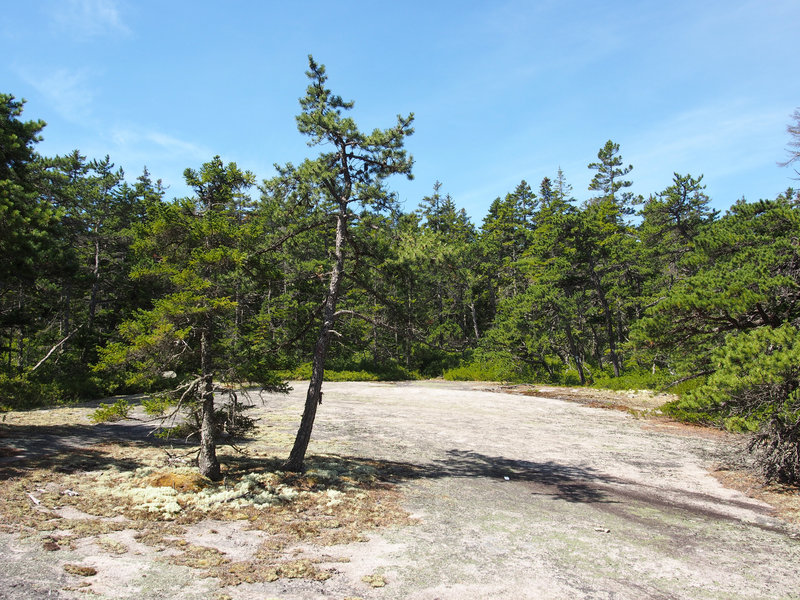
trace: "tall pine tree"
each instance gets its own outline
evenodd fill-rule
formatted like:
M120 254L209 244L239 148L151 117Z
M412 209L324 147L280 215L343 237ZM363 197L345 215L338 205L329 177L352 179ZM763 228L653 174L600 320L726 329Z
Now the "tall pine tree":
M350 242L350 224L357 217L352 206L355 202L373 211L380 211L390 207L392 198L384 188L384 180L392 174L405 174L411 177L412 160L403 148L406 137L412 134L413 114L406 117L399 116L395 126L386 130L375 129L370 135L361 132L352 118L345 116L343 112L353 109L353 102L345 101L326 87L327 77L325 67L309 56L309 69L306 74L310 81L305 96L300 99L302 111L297 117L298 131L310 137L309 146L324 145L329 149L314 160L308 159L296 168L291 164L279 169L279 178L286 192L303 201L324 206L336 226L331 263L327 272L328 288L322 306L321 322L312 358L312 372L303 415L291 453L285 468L292 471L302 470L321 394L327 355L334 324L338 316L337 310Z

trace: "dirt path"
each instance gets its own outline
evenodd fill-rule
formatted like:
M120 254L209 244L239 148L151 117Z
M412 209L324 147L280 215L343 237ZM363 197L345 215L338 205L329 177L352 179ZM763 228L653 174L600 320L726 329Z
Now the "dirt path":
M185 566L152 566L152 552L144 547L96 564L113 566L85 588L102 597L172 598L291 599L307 598L420 599L506 598L667 599L800 598L797 571L800 555L797 529L776 518L770 506L724 487L710 472L733 451L730 437L636 418L629 414L554 399L478 390L473 385L443 382L419 382L394 384L327 383L309 453L337 456L344 460L379 459L386 466L382 475L400 488L404 507L418 520L413 524L376 530L366 541L331 547L298 544L297 552L331 561L335 574L325 581L290 579L223 587L213 579L196 579ZM79 591L63 590L72 579L61 571L36 566L54 562L34 544L7 533L0 535L0 573L22 591L0 597L32 597L86 597ZM273 452L281 443L287 450L303 404L303 385L287 396L270 396L258 410ZM232 524L194 524L194 535L225 553L252 552L258 536ZM97 545L69 549L72 562L97 559ZM120 575L126 572L150 574L151 584L144 586Z

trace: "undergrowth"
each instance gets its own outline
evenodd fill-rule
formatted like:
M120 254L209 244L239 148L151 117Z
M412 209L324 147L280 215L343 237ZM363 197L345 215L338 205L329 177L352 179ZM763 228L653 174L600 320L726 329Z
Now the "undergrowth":
M90 415L90 420L95 423L113 422L125 419L129 416L132 406L126 399L119 399L113 404L109 404L101 403L97 409Z
M334 361L330 368L326 367L324 377L326 381L339 382L402 381L420 379L421 375L394 362L390 361L380 365L372 362L364 361L342 363L338 364ZM308 362L297 366L293 369L280 371L276 374L282 379L287 380L310 380L312 372L312 364Z

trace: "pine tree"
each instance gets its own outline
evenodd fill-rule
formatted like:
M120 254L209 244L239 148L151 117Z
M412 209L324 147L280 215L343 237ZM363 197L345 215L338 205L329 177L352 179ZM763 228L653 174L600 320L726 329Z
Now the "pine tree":
M791 194L771 201L739 202L724 216L701 229L694 239L691 250L680 263L680 268L689 275L676 282L635 327L631 337L638 348L661 353L664 367L673 371L677 379L705 376L715 372L719 363L715 353L738 336L763 328L775 329L787 324L796 327L800 324L800 258L795 235L800 228L799 200Z
M326 87L326 69L309 56L309 70L306 74L310 81L306 94L300 101L302 112L297 116L298 130L310 138L309 145L328 145L331 149L313 160L308 159L296 168L291 164L279 169L280 184L273 183L273 187L279 186L299 201L323 206L337 226L332 251L333 257L328 276L328 289L323 303L320 329L314 348L311 377L303 415L293 448L285 468L292 471L302 471L306 451L310 440L317 408L321 401L321 391L330 340L335 322L349 244L350 224L356 217L351 205L356 202L374 211L380 211L390 207L393 198L384 189L384 180L392 174L411 174L412 161L403 148L405 137L412 134L413 114L406 117L399 116L395 127L366 134L361 132L354 121L342 113L352 109L354 102L347 102Z
M675 172L673 183L659 194L650 197L641 210L642 221L638 229L643 248L643 255L649 275L651 289L649 295L654 298L670 289L675 282L687 275L680 266L683 257L692 249L695 238L701 229L716 218L717 212L710 208L710 198L704 193L703 177L695 178L690 175L681 175Z
M588 168L596 171L589 186L589 190L602 192L600 196L592 202L605 201L616 206L615 218L622 218L633 213L632 204L634 199L632 193L626 189L632 185L631 181L622 179L632 171L632 165L623 166L623 160L619 154L620 146L609 139L604 146L598 151L598 162L589 163Z
M490 272L497 279L494 283L498 298L512 297L521 292L523 287L522 277L515 265L522 257L530 244L531 236L537 225L537 214L539 199L524 179L514 190L502 199L498 198L492 204L481 228L481 243L484 259L488 263Z
M218 156L197 171L186 169L185 180L195 191L195 196L172 204L155 205L152 220L136 230L134 249L140 260L132 275L140 281L159 280L165 291L148 310L142 310L119 327L123 341L110 344L102 350L99 370L125 369L128 385L154 385L166 371L175 372L182 381L173 393L196 419L199 436L198 466L201 474L214 480L221 479L221 470L216 454L220 423L217 416L214 396L219 381L237 382L244 378L259 381L267 388L282 389L269 373L257 373L250 369L237 341L241 331L239 317L241 283L254 237L247 227L247 189L254 184L254 175L240 170L235 163L224 164Z
M41 140L40 133L46 124L42 121L21 121L24 103L7 94L0 94L0 349L0 369L17 373L26 368L23 341L31 334L30 327L38 318L32 296L33 284L39 272L46 269L46 264L52 256L57 227L57 215L50 205L39 193L42 183L40 162L35 150L35 144Z
M590 190L600 191L601 195L588 202L580 214L579 232L576 236L576 267L581 270L585 279L591 286L595 295L595 304L602 320L608 352L613 368L614 376L619 377L622 370L622 362L619 352L619 346L635 311L636 302L629 301L639 297L642 276L638 259L635 233L626 219L633 211L633 204L636 200L629 191L620 191L632 186L631 182L620 178L629 174L633 167L629 165L625 168L619 152L619 145L609 140L598 153L599 162L589 164L589 168L597 171L589 187ZM596 336L596 345L600 345L600 337Z

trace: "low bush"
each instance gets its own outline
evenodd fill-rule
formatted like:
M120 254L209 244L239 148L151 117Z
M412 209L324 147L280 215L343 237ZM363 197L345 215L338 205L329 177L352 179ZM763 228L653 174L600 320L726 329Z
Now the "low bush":
M524 379L511 362L502 360L482 360L478 359L455 368L449 369L444 372L444 379L454 381L485 381L508 382L522 382Z
M0 373L0 410L6 411L11 410L24 410L71 403L77 400L76 395L64 389L61 385L56 383L31 380L24 375L12 376Z
M700 380L682 394L680 400L665 405L662 410L667 414L683 421L715 425L732 431L752 434L750 449L756 451L757 463L767 478L790 484L800 484L800 331L790 323L775 328L763 327L750 331L731 334L725 339L725 344L714 353L713 362L717 367L714 373L704 380Z
M611 373L604 371L595 373L592 387L596 388L613 390L618 391L639 389L656 390L660 389L666 384L664 376L660 372L653 373L649 370L638 370L625 373L618 377L614 377Z
M341 382L346 381L397 381L412 380L421 378L419 374L409 370L393 361L387 361L380 365L367 360L354 362L342 363L333 362L331 368L326 368L324 377L325 381ZM283 380L310 380L312 372L312 364L308 362L299 365L293 369L280 371L276 374Z
M568 369L563 372L558 383L565 386L581 386L580 376L577 369Z
M692 424L713 425L719 425L719 418L707 409L703 409L695 405L689 404L684 401L679 399L674 401L668 402L661 406L662 413L679 421Z
M119 399L113 404L109 404L101 403L97 409L90 415L90 420L95 423L115 422L127 418L133 406L125 399Z

